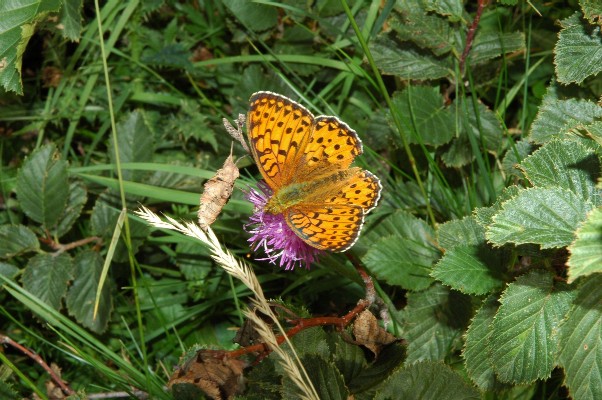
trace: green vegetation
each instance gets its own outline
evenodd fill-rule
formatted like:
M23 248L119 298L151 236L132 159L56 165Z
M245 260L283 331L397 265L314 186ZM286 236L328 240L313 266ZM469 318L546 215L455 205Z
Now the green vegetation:
M13 0L0 2L0 341L0 399L82 397L98 395L169 399L208 397L215 398L426 399L602 399L602 170L602 6L594 0L466 2L456 0L178 1ZM196 220L200 193L230 153L233 141L221 122L247 112L251 93L264 90L280 93L301 103L316 115L336 115L358 132L365 149L355 163L379 176L384 187L378 207L367 216L360 239L348 253L326 253L309 269L286 271L260 259L266 254L250 249L245 225L254 208L244 195L261 178L253 160L235 140L233 150L240 172L232 197L212 227L214 235L191 237L185 228L158 228L134 212L143 206L181 222ZM344 319L371 290L362 278L360 264L372 278L377 299L370 309L399 341L370 350L358 339L357 324ZM279 321L268 323L274 334L311 322L318 326L300 330L287 343L235 357L224 356L267 340L271 332L263 332L233 344L236 328L275 314ZM171 375L196 372L197 365L212 371L227 365L230 381L205 380L167 387ZM53 367L54 379L41 365Z

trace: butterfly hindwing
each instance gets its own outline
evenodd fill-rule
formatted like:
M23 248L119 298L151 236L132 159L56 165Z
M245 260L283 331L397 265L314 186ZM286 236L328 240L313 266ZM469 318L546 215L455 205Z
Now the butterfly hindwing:
M321 183L311 186L311 193L307 197L307 201L290 208L285 214L287 223L300 238L313 247L338 251L344 251L353 245L359 236L363 222L365 214L375 207L379 199L381 190L380 180L370 172L359 168L352 169L334 174L331 179L325 178Z
M285 212L285 216L287 223L297 236L311 246L322 250L327 249L333 251L344 251L350 248L358 238L363 222L364 211L359 207L351 205L335 204L328 205L324 204L303 204L296 207L293 207Z
M350 204L361 207L365 214L374 208L379 200L382 187L379 179L369 171L358 168L352 168L350 176L337 186L337 190L334 194L328 193L325 200L325 204Z

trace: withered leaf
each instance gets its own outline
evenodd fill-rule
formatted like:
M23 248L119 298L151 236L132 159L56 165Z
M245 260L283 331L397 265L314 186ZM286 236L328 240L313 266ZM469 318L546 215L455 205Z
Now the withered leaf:
M216 356L215 352L201 350L170 377L167 387L174 389L173 385L192 385L201 390L208 397L215 400L226 400L231 399L244 389L244 380L242 374L243 370L246 365L245 361L220 357Z
M376 318L369 310L365 310L356 317L353 326L353 334L357 343L366 347L370 350L377 356L383 346L392 343L398 339L379 326Z
M204 191L200 199L200 206L198 212L198 221L201 228L205 229L215 221L232 194L235 180L239 177L239 171L233 160L232 154L225 160L222 168L218 170L215 176L207 181L204 186Z

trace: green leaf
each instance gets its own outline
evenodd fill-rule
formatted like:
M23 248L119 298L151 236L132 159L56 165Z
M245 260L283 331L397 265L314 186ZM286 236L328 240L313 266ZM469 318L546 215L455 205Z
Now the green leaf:
M588 148L581 143L569 140L554 140L545 145L524 160L521 164L527 178L536 187L560 187L571 191L583 199L588 200L598 205L601 203L600 191L595 186L600 174L600 161L594 150Z
M30 259L25 269L22 277L24 288L58 311L61 307L61 299L66 295L68 283L73 279L73 266L71 257L66 253L62 253L57 255L45 254L39 254Z
M522 171L518 170L518 165L532 152L533 148L532 144L525 140L521 140L514 143L511 143L510 147L506 152L502 161L503 169L505 173L520 177L523 177Z
M121 163L140 162L151 162L153 157L154 150L153 135L144 118L144 113L135 111L128 114L126 118L117 125L119 154ZM123 170L122 172L124 180L135 181L140 181L147 171ZM115 162L115 155L113 150L111 154L112 161Z
M474 245L478 245L484 242L485 238L485 231L483 227L479 225L474 217L470 216L464 218L461 220L454 220L441 224L438 229L438 238L439 246L446 250L451 250L457 246Z
M0 275L7 278L12 279L16 277L20 270L20 269L13 265L8 263L2 262L0 262Z
M292 340L292 344L299 357L304 357L308 355L315 355L325 359L329 357L331 353L327 339L327 335L322 328L314 328L305 330L296 335ZM290 352L288 344L282 346L283 348Z
M93 209L90 219L90 224L92 232L97 236L103 237L106 241L111 241L120 213L121 206L119 196L110 192L105 192L98 197ZM132 219L131 218L130 223L131 248L135 254L148 235L149 229L148 224ZM124 262L128 260L128 251L124 241L124 236L122 235L116 247L113 257L113 261L118 262ZM130 209L135 207L130 204Z
M367 363L363 351L359 346L349 343L342 339L340 335L336 335L334 338L334 357L333 361L338 369L344 377L344 381L348 383L360 375L363 370L367 367Z
M40 147L26 159L17 176L17 196L22 209L29 218L44 225L44 227L49 228L56 224L63 213L67 204L69 193L65 188L69 186L66 162L58 159L58 154L53 144Z
M525 275L518 277L516 281L508 286L500 299L501 305L493 323L493 332L491 336L492 357L494 370L501 381L522 384L549 377L552 370L555 366L559 343L558 326L569 309L572 298L571 294L563 284L554 285L554 275L541 271L532 271Z
M464 10L462 1L458 0L425 0L424 4L427 11L433 11L441 15L447 16L451 21L461 21L463 16L463 12Z
M388 21L392 30L396 33L396 39L403 41L411 41L419 47L424 49L428 49L438 56L448 53L452 50L455 37L451 26L446 19L433 14L427 14L420 2L408 2L401 1L396 4L396 11Z
M473 46L469 55L470 63L474 65L484 62L504 54L525 50L525 38L523 33L517 32L497 32L485 31L487 32L478 33L475 37Z
M74 316L79 323L97 333L101 333L106 329L112 309L112 301L110 285L105 284L102 289L97 314L95 319L93 314L94 310L96 293L103 265L103 260L97 252L91 251L85 251L80 253L75 257L74 262L75 278L67 294L66 301L67 308L70 315Z
M204 246L199 246L198 243L189 241L182 241L177 244L175 254L176 252L176 263L182 273L187 281L203 281L214 268L214 264L210 256L209 250Z
M441 158L445 165L449 167L458 168L470 164L474 157L469 140L466 136L462 135L454 140L449 148L446 152L442 154Z
M39 242L35 234L30 229L23 225L0 225L0 258L10 258L31 251L38 251L40 248Z
M386 75L393 75L403 79L418 79L422 80L435 79L452 76L453 72L448 59L444 59L440 60L433 56L424 54L395 42L385 36L381 35L369 42L370 50L373 56L375 63L381 72Z
M508 261L503 250L494 250L485 244L485 229L477 223L475 217L466 217L460 220L446 222L439 227L439 243L446 251L435 267L431 275L446 285L463 293L478 294L488 293L502 286L504 281L504 272Z
M580 277L602 272L602 208L596 208L589 214L585 223L576 231L576 239L569 247L570 256L567 263L570 267L568 271L568 283L571 283Z
M66 207L56 226L52 230L57 237L61 237L68 232L81 215L82 210L88 199L86 189L82 182L77 181L69 183L69 196Z
M83 0L63 0L63 5L61 9L60 22L63 28L63 36L72 41L79 41L80 36L82 29L82 21L81 12L83 4Z
M278 23L278 15L276 7L256 3L245 0L222 0L224 4L237 19L247 28L257 32L264 31L273 27Z
M431 275L446 285L463 293L472 294L484 294L489 293L503 286L505 280L504 274L508 261L507 257L503 257L502 251L492 249L488 246L483 244L478 246L472 245L458 246L451 250L447 251L435 267Z
M418 86L416 87L410 87L400 92L395 92L393 96L393 104L395 109L390 112L396 112L407 120L412 125L412 129L405 130L402 132L407 138L407 143L421 143L438 147L450 141L454 135L454 117L445 106L443 97L439 94L439 89L434 87Z
M353 393L361 393L369 390L384 381L403 361L406 355L404 346L394 342L393 344L386 346L379 354L378 358L353 379L352 381L348 383L349 390Z
M400 399L430 399L445 400L472 399L476 400L482 398L477 390L469 385L459 374L455 372L448 366L441 363L431 362L420 362L397 370L387 381L382 384L377 393L376 400Z
M496 152L500 149L503 133L501 124L494 112L481 102L477 102L476 108L472 101L462 102L464 101L456 101L453 106L457 109L452 111L452 113L465 116L459 119L461 133L465 135L473 135L486 151Z
M559 365L565 370L565 383L569 390L572 398L583 400L593 400L602 398L602 275L598 274L584 279L582 286L578 288L576 298L566 320L560 327L562 348L559 357Z
M362 258L365 265L377 278L383 280L392 285L396 285L411 290L420 290L429 286L433 280L430 275L434 262L440 257L440 252L433 244L434 232L426 223L406 213L399 212L390 216L377 228L370 233L371 239L374 244Z
M190 100L182 100L179 112L167 121L164 127L165 132L172 136L179 135L187 140L194 138L211 145L213 149L217 152L218 148L218 144L214 130L210 126L210 120L196 101Z
M45 19L50 12L57 12L61 4L60 0L14 0L12 1L0 1L0 19L2 22L0 28L0 84L7 91L12 91L21 95L23 94L23 88L21 78L22 59L27 45L34 33L36 24Z
M542 144L556 137L563 137L574 129L580 129L582 126L590 124L597 118L602 117L602 107L591 101L579 99L560 100L557 96L556 89L552 86L548 90L543 100L536 117L531 126L531 131L528 137L529 140L535 143Z
M453 141L451 146L442 156L443 162L448 166L457 168L468 164L474 159L473 148L472 148L469 135L473 136L478 144L483 150L495 153L500 149L503 132L500 123L494 113L481 103L477 102L475 107L471 101L456 101L453 105L450 112L454 115L460 116L457 120L458 128L453 132L459 136Z
M572 83L581 84L587 77L598 74L602 69L602 36L600 32L600 28L594 28L591 33L586 30L590 28L585 25L580 12L576 12L572 16L560 21L561 29L559 33L559 38L554 52L555 56L556 73L559 82L567 84Z
M470 318L471 308L469 297L450 290L438 283L421 292L408 292L407 297L407 307L402 311L404 331L404 337L408 343L408 355L406 363L427 360L442 360L452 352L456 346L460 346L459 340Z
M0 382L3 382L0 386L0 398L7 400L19 400L23 398L19 393L13 382L9 382L8 379L11 374L7 372L9 369L7 365L3 365L0 369Z
M169 43L155 51L147 50L141 58L141 61L147 64L164 67L187 69L193 69L193 64L190 60L190 55L191 51L184 45L180 43Z
M580 0L579 2L581 9L584 14L585 18L587 18L590 24L595 24L602 25L602 3L596 0Z
M513 185L503 189L501 193L497 198L495 203L489 207L482 207L474 210L474 215L477 222L483 227L487 227L493 223L493 218L498 212L502 210L502 206L504 202L515 197L519 194L522 189L519 186Z
M308 355L302 358L303 365L309 376L319 396L319 399L343 400L349 398L349 393L345 385L343 377L336 367L334 363L329 362L317 355Z
M462 355L465 360L466 370L471 380L483 391L489 391L493 390L499 385L496 380L493 368L493 361L489 356L492 350L491 345L492 326L498 307L496 296L492 295L485 300L471 322L466 333L465 344Z
M583 126L583 130L590 136L595 140L598 145L602 145L602 121L594 121L593 123Z
M584 200L570 191L559 188L534 188L520 191L518 195L502 204L502 209L493 218L493 223L487 228L486 235L487 239L496 246L500 246L510 242L517 244L533 243L538 244L543 248L563 247L568 245L574 240L574 232L581 222L585 220L587 213L594 207L591 203Z

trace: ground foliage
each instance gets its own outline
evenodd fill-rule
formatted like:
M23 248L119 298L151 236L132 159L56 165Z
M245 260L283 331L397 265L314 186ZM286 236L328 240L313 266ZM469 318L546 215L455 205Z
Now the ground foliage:
M395 398L602 398L602 264L600 167L602 138L602 9L596 1L502 1L489 3L433 0L276 2L220 1L104 1L97 10L92 0L13 0L0 3L0 317L0 334L6 346L0 353L0 398L47 397L56 389L40 366L6 338L34 351L44 362L57 364L60 377L80 396L120 391L157 398L200 396L190 391L164 388L182 354L192 348L235 350L232 340L251 292L216 264L206 247L182 235L154 229L131 213L140 203L178 219L194 220L202 187L229 155L232 141L221 122L246 112L249 95L258 90L271 90L299 100L317 114L338 115L357 131L367 151L357 162L381 177L384 188L380 205L368 219L360 240L351 251L372 275L389 316L388 331L405 342L387 346L376 356L329 327L308 329L291 341L320 398L390 399ZM344 315L364 294L363 285L350 262L341 254L326 255L310 269L287 272L255 259L248 246L244 225L252 209L242 194L259 176L250 157L237 161L242 173L232 198L212 228L223 245L253 266L267 296L310 315ZM273 354L246 369L241 399L296 398L299 390ZM234 144L235 159L245 154L241 145Z

